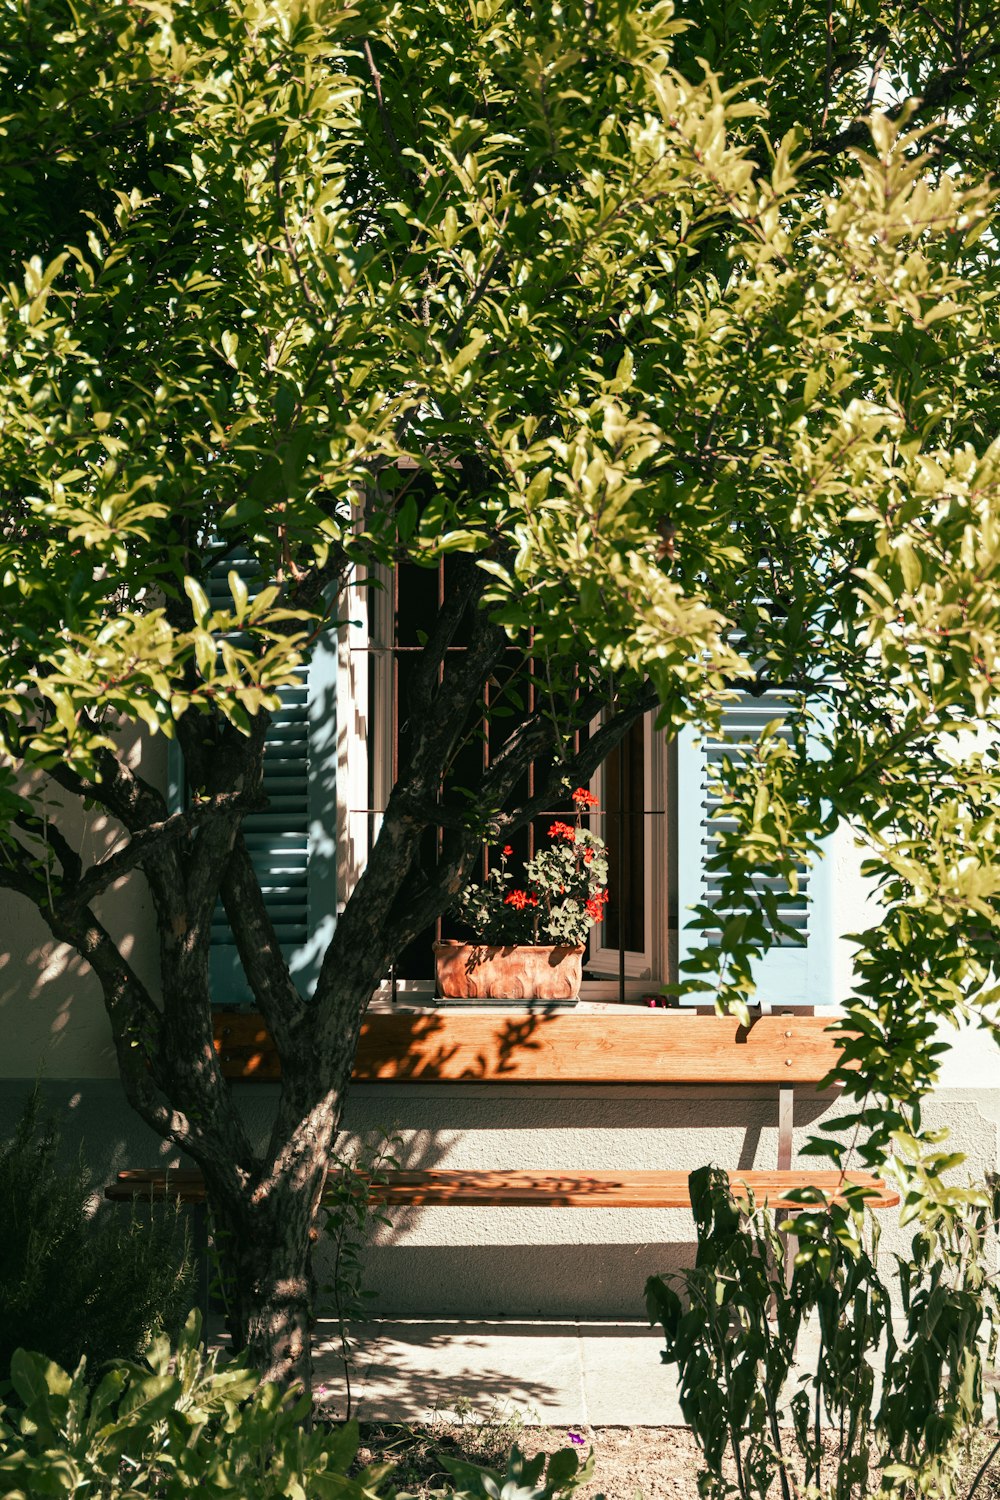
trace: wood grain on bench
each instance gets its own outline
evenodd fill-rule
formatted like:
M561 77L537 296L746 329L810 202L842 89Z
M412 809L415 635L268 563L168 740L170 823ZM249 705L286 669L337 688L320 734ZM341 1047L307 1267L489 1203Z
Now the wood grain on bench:
M687 1171L491 1171L395 1171L372 1189L371 1200L385 1204L428 1206L469 1206L611 1208L686 1208L690 1206ZM758 1204L766 1203L773 1209L801 1207L789 1201L790 1192L808 1187L824 1193L833 1201L844 1201L839 1195L845 1181L864 1188L866 1206L873 1209L895 1206L900 1194L870 1174L850 1171L843 1174L835 1171L729 1171L732 1193L744 1202L751 1191ZM146 1197L200 1204L205 1198L204 1184L198 1171L184 1170L142 1169L120 1172L115 1183L106 1189L106 1197L119 1200Z
M481 1082L601 1084L819 1083L837 1063L839 1048L830 1016L765 1015L746 1029L731 1017L623 1009L619 1015L609 1011L544 1014L451 1011L370 1013L363 1025L353 1073L356 1083L466 1083ZM215 1023L215 1044L225 1075L231 1078L270 1080L280 1077L280 1065L272 1041L258 1015L219 1011Z

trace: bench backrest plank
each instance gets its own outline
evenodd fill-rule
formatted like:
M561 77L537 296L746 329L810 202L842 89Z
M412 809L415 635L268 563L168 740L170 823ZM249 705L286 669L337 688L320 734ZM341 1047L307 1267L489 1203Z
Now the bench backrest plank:
M830 1017L789 1014L764 1015L744 1029L734 1018L671 1012L525 1014L446 1011L428 1012L372 1012L364 1022L353 1074L354 1081L381 1083L475 1083L786 1084L819 1083L837 1063L839 1048ZM215 1035L224 1073L233 1078L275 1079L280 1071L273 1044L259 1017L237 1012L218 1012Z

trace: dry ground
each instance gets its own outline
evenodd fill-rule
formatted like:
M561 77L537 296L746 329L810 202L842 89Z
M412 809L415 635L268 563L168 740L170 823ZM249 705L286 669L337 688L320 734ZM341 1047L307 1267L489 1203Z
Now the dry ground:
M469 1411L455 1420L443 1418L426 1428L363 1423L361 1463L390 1459L398 1464L394 1484L424 1499L450 1480L440 1460L441 1453L465 1457L478 1464L503 1467L508 1449L514 1441L529 1455L570 1446L568 1430L523 1425L498 1411L481 1418ZM578 1495L583 1500L602 1494L611 1500L698 1500L697 1476L700 1456L691 1433L684 1428L577 1428L569 1430L584 1440L582 1455L593 1445L596 1459L595 1481ZM976 1446L958 1497L967 1495L978 1467L996 1440L996 1432L985 1432ZM975 1494L975 1500L1000 1500L1000 1466L997 1462L984 1477Z

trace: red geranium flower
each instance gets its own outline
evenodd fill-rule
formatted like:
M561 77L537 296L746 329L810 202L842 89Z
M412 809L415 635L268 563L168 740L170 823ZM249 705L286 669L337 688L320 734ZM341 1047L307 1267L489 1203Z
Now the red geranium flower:
M572 800L579 810L586 808L598 806L598 798L585 788L581 787L573 791L572 796Z
M527 907L534 907L538 905L538 897L520 890L514 890L505 897L505 904L509 904L517 910L523 910Z
M576 830L570 825L562 821L556 821L550 827L548 831L548 836L553 839L557 838L561 838L574 843L576 839Z
M502 853L505 858L510 857L513 853L513 847L509 844L505 844L507 845L503 846Z

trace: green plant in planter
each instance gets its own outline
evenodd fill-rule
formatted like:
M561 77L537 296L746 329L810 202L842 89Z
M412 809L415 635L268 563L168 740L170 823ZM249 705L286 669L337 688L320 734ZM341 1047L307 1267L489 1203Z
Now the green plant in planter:
M593 925L601 920L607 899L608 870L605 844L601 838L583 826L583 815L598 806L597 798L582 786L571 794L575 809L575 822L553 821L548 831L551 843L524 863L524 881L516 885L509 864L513 851L509 844L503 846L497 863L491 868L482 884L470 883L461 892L452 910L471 930L477 942L498 947L537 944L583 946Z
M699 1244L694 1269L672 1278L651 1278L646 1287L650 1321L662 1325L667 1345L661 1358L678 1366L681 1408L704 1454L698 1491L709 1500L759 1500L778 1494L785 1500L913 1500L919 1496L976 1495L986 1464L967 1491L959 1488L959 1474L984 1420L984 1361L995 1358L1000 1308L987 1250L1000 1227L1000 1187L994 1179L979 1193L959 1194L913 1237L910 1257L895 1256L895 1281L883 1277L877 1264L878 1226L857 1200L829 1206L804 1190L802 1211L779 1227L793 1228L799 1244L790 1281L783 1274L783 1240L772 1214L759 1207L744 1215L731 1199L726 1174L706 1167L689 1178ZM808 1319L818 1335L808 1348L800 1338Z

